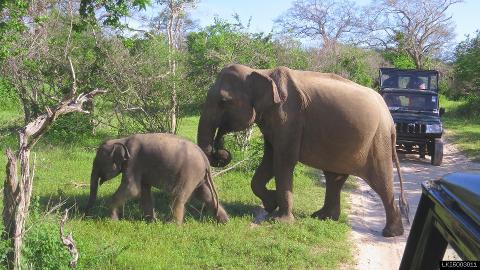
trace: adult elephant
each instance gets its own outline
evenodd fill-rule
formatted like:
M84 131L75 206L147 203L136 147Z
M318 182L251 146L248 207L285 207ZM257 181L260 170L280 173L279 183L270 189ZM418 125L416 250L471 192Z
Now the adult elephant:
M223 137L226 133L245 129L254 123L258 125L264 137L264 154L262 160L253 177L251 184L254 194L260 198L266 210L271 213L278 208L277 220L291 222L294 218L292 212L293 203L292 184L294 167L299 162L324 171L326 182L326 195L323 207L311 216L322 219L330 218L338 221L340 213L340 191L349 175L354 175L363 178L381 198L386 212L386 224L382 234L387 237L403 235L403 228L400 212L394 202L392 158L394 159L399 173L401 188L400 210L408 215L408 206L404 198L398 160L395 149L396 141L396 133L394 123L387 107L381 96L373 90L362 86L336 75L314 72L293 70L283 67L268 70L254 69L242 65L234 64L224 68L219 74L213 87L209 90L200 119L197 142L209 159L213 166L225 166L231 159L230 153L223 147ZM274 177L277 190L267 190L266 185Z

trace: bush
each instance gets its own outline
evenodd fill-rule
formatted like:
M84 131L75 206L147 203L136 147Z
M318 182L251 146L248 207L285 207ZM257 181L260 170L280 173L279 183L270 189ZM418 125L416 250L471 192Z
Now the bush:
M10 111L19 109L20 106L17 94L16 93L11 85L9 85L7 81L0 77L0 107L2 111Z
M350 46L341 46L339 45L336 51L325 49L320 51L318 55L318 65L317 69L323 72L327 72L334 73L367 87L373 87L377 77L381 59L378 53L371 50L363 49Z
M461 117L466 118L476 119L480 118L480 96L478 96L474 94L471 94L464 98L465 102L458 106L453 113L454 114Z
M33 217L31 229L27 232L23 248L24 263L26 263L28 269L68 269L70 259L70 255L60 241L59 234L59 225L55 222L42 219L37 219Z
M58 118L54 123L49 131L45 135L46 139L51 143L74 143L84 139L86 137L91 135L93 130L93 124L90 115L86 114L78 113L69 113L71 114L64 115Z

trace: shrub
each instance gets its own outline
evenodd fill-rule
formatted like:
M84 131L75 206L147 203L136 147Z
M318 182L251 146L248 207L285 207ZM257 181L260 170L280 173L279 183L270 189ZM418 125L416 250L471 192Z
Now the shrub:
M51 143L74 143L79 141L92 134L93 126L90 115L86 114L78 113L73 113L62 116L55 121L51 128L46 134L46 139Z
M2 111L10 111L19 109L20 106L17 94L14 90L11 85L9 85L7 81L0 77L0 107Z
M43 219L38 219L31 217L34 219L31 226L26 235L23 250L24 262L29 266L25 268L38 269L68 269L70 258L69 252L65 249L60 241L58 224L54 222Z

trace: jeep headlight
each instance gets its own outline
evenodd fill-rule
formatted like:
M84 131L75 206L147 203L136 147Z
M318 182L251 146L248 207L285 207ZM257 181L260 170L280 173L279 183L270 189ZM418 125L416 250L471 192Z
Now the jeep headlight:
M442 125L440 124L427 124L426 127L426 133L442 133Z

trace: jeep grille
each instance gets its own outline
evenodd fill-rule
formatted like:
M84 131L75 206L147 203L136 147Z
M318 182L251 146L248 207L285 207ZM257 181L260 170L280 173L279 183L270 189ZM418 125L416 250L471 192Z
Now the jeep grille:
M395 123L396 129L397 134L425 134L426 132L426 126L425 124L415 123Z

